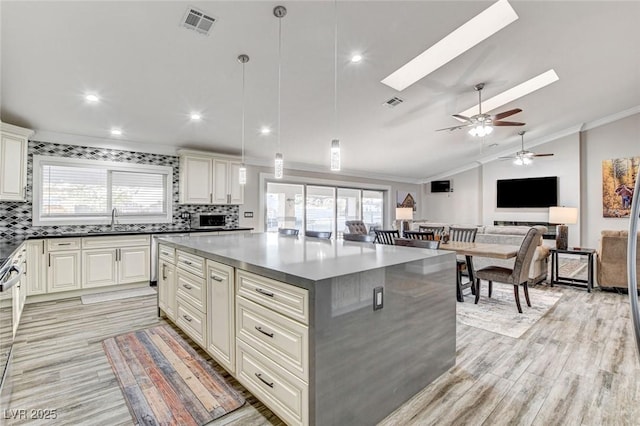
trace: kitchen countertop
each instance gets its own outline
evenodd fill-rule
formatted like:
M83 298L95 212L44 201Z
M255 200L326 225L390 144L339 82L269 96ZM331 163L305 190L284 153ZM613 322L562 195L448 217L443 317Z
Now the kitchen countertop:
M45 235L29 235L19 238L6 239L6 238L0 239L0 269L4 264L12 255L19 246L26 240L55 238L88 237L130 235L150 235L171 234L182 233L213 232L238 231L249 231L254 229L249 227L236 227L234 228L202 229L193 229L187 228L174 230L158 231L111 231L89 232L65 233L49 233Z
M441 256L451 252L338 240L328 240L298 236L281 236L276 233L256 233L213 237L204 236L160 237L161 242L215 261L289 283L304 288L310 288L315 282L340 276Z

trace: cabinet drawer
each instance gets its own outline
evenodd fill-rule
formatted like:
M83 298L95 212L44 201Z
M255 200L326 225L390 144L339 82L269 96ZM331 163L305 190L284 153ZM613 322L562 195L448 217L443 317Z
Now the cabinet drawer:
M304 289L241 270L237 270L237 294L276 311L284 315L302 322L308 325L308 291Z
M179 268L190 272L200 277L204 277L204 266L205 262L203 258L199 256L194 255L184 252L180 250L176 250L177 264Z
M69 250L73 250L80 249L81 245L81 238L61 238L59 239L48 239L47 242L48 251Z
M248 345L244 344L241 340L237 340L238 344L237 359L237 376L239 381L262 402L267 406L285 422L290 425L299 425L308 424L308 386L298 378L292 375L270 361Z
M158 252L160 259L164 260L170 263L175 263L175 252L176 250L172 247L167 246L162 244L159 244L159 248Z
M205 348L205 342L204 338L205 334L206 315L204 314L194 307L179 295L177 296L177 307L176 324L198 344L203 348Z
M300 323L243 298L237 297L237 336L258 350L264 355L301 379L308 383L308 328Z
M82 238L82 247L87 249L94 248L119 248L137 246L144 246L150 244L150 240L148 235L133 235L131 236L104 236L86 237Z
M189 272L181 270L178 268L176 276L177 295L182 297L202 312L206 313L205 305L206 295L206 288L204 284L204 278L197 277Z

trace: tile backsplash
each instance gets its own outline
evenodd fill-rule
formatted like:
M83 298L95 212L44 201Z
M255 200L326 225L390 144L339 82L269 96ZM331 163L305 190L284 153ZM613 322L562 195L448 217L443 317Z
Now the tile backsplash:
M147 164L173 167L173 222L161 224L125 224L119 225L119 229L126 231L182 231L189 227L189 221L180 217L182 213L212 212L227 215L226 226L238 226L239 220L239 205L218 205L214 206L178 204L179 198L179 156L173 156L91 147L78 146L35 141L30 141L28 148L27 185L26 197L28 202L0 202L0 238L12 238L28 236L45 236L54 234L82 232L100 229L106 231L110 230L109 225L90 225L32 226L33 162L33 155L39 155L109 161L128 163Z

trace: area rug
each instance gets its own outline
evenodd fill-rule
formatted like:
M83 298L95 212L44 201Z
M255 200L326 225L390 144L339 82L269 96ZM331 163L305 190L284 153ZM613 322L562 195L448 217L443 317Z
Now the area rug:
M526 332L555 305L562 296L562 293L555 289L551 290L540 290L533 288L528 288L532 307L527 307L522 288L520 291L520 297L523 314L518 313L513 292L513 286L498 283L494 283L492 297L488 298L488 287L487 282L483 280L481 288L481 295L478 305L474 304L475 297L466 290L463 303L457 303L457 320L463 324L511 337L518 338Z
M142 296L156 295L157 291L150 287L142 287L133 289L113 291L86 295L81 296L81 300L82 304L91 304L104 302Z
M119 383L128 406L136 425L204 425L242 406L246 401L168 324L148 329L116 336L103 341L103 347Z

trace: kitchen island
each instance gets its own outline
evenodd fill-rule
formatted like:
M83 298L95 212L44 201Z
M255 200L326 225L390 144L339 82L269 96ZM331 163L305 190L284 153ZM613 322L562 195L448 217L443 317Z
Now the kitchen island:
M375 424L455 364L455 254L451 252L270 234L244 234L212 237L200 236L160 238L160 257L165 259L163 271L174 261L176 280L159 284L177 287L176 307L169 317L258 398L289 424L343 425L348 424ZM172 311L165 303L163 311Z

